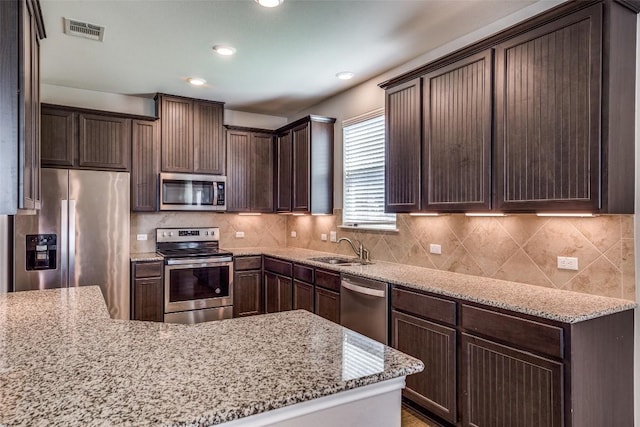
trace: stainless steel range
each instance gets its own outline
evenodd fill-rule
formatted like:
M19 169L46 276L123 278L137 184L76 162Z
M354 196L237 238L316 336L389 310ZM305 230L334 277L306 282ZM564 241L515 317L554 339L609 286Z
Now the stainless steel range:
M219 228L157 228L156 233L156 251L164 257L165 308L164 321L171 323L198 323L206 321L226 319L232 317L233 292L233 258L231 253L219 251Z

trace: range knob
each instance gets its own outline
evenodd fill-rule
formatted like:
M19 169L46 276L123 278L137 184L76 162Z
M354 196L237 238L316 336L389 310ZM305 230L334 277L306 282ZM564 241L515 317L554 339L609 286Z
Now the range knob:
M172 237L173 236L173 232L169 232L169 236Z

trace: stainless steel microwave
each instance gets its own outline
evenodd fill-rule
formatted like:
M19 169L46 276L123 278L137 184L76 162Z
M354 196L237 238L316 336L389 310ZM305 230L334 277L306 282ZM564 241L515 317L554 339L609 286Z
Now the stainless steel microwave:
M204 211L226 211L226 176L204 175L173 173L160 173L160 210L181 210Z

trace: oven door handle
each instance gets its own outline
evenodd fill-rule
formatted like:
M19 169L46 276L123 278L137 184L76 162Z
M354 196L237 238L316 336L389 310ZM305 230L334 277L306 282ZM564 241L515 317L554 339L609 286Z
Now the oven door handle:
M167 259L165 262L166 265L172 265L179 266L183 268L190 268L209 267L224 266L228 265L233 262L233 257L221 257L214 260L208 259L204 259L200 261L196 261L192 259Z

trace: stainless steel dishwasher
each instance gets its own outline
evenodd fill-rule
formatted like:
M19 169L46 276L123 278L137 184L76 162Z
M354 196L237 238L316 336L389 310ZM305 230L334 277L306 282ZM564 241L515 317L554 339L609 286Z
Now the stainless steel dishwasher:
M360 333L384 344L388 344L388 329L389 325L388 318L389 307L388 303L389 295L387 283L346 274L342 274L341 284L340 307L340 317L342 326Z

